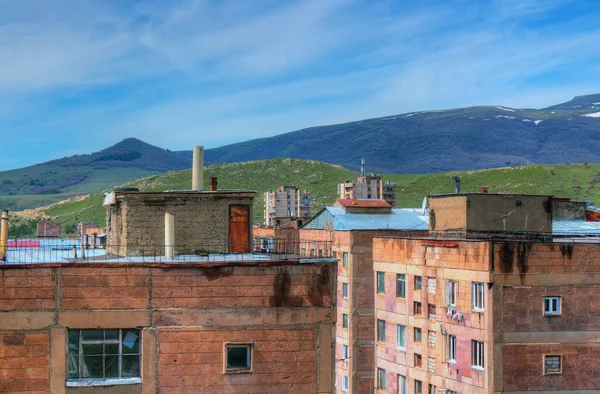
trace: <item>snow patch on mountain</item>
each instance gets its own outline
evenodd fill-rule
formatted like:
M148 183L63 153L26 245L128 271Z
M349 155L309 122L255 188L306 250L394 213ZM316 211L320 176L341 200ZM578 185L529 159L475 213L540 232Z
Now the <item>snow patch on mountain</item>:
M517 118L514 116L500 115L496 115L495 118L503 118L512 120Z
M496 106L495 108L506 111L511 112L516 112L512 109L499 106Z
M596 118L600 118L600 112L595 112L597 113L593 113L581 115L581 116L586 117Z
M536 126L541 122L543 121L541 120L536 120L533 122L537 125Z

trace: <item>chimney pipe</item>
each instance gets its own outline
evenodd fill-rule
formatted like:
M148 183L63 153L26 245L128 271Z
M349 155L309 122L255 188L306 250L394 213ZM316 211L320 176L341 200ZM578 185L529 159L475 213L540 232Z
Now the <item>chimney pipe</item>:
M174 229L174 215L167 212L165 212L165 259L169 260L173 259L174 253L175 234Z
M197 191L201 191L203 186L203 182L204 150L203 146L194 146L193 151L193 156L192 179L192 190Z
M455 181L455 190L456 194L460 194L461 187L460 186L460 182L461 182L459 177L457 176L452 176L451 179Z
M364 177L365 175L365 159L363 159L365 158L361 159L361 176Z
M6 261L7 255L8 234L9 220L8 214L8 210L3 210L1 215L0 232L0 260Z
M217 177L210 177L210 191L212 192L217 191L217 188L218 184Z

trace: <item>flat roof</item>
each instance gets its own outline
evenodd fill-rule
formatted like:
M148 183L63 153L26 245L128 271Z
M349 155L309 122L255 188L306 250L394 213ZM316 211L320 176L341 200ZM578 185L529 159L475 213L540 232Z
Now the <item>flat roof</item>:
M427 197L442 198L448 197L465 196L477 195L480 196L503 196L510 197L514 196L523 197L553 197L552 195L538 194L533 194L511 193L488 193L470 192L461 193L435 194L428 195Z

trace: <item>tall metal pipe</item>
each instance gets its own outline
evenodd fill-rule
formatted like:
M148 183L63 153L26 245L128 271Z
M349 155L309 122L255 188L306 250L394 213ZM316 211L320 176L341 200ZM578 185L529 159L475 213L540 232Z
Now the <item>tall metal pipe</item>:
M7 253L8 237L9 221L8 210L3 210L1 215L0 232L0 260L6 261Z
M455 192L456 194L460 194L461 187L460 182L461 182L459 177L457 176L452 176L451 179L455 181Z
M201 191L203 187L203 172L204 150L203 146L194 146L193 151L193 156L192 179L192 190Z
M165 214L165 259L172 259L174 255L175 243L174 220L174 215L167 212Z

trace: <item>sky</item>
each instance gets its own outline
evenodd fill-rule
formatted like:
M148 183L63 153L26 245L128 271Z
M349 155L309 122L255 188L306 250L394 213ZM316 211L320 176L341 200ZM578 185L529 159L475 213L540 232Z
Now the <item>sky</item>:
M600 1L594 0L227 0L0 0L0 171L67 156L98 151L131 136L166 149L185 150L197 144L210 148L310 127L409 112L479 105L540 108L569 100L576 95L600 93Z

